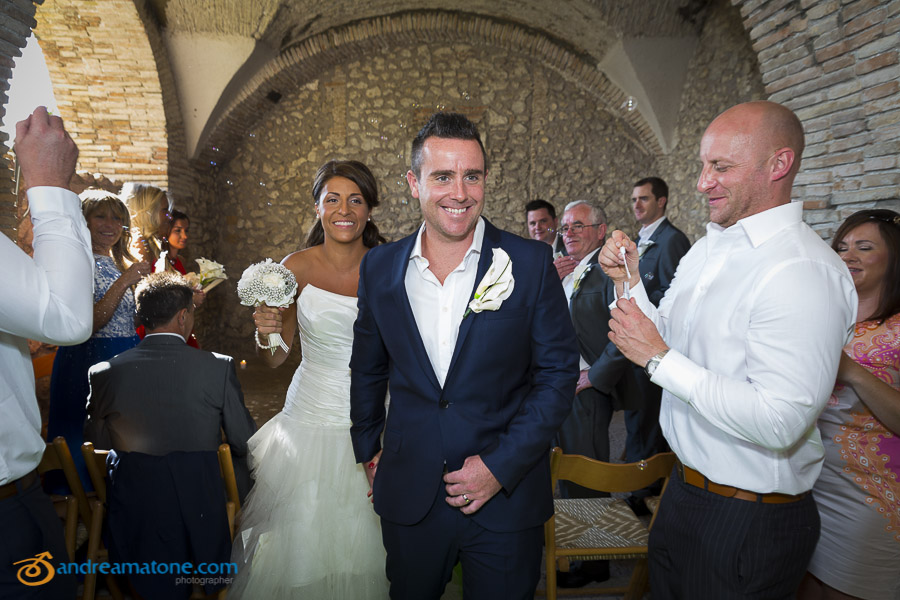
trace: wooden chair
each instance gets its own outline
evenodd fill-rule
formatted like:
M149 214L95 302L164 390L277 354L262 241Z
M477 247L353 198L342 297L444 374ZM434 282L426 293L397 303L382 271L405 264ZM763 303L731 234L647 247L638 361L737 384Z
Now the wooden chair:
M92 442L84 442L82 449L90 478L99 499L93 507L97 512L93 522L100 524L104 517L104 507L107 501L106 476L106 461L109 451L94 449ZM225 485L227 498L226 509L230 533L233 540L236 515L240 508L240 504L229 444L221 444L217 452L219 465ZM92 546L89 539L88 558L91 559L92 551L96 553L101 551L102 545L99 545L101 529L98 525L96 532L96 543ZM214 596L219 600L225 600L227 589L222 589ZM206 598L205 594L196 590L190 598ZM87 595L88 583L86 575L84 600L92 598ZM92 529L91 536L95 535Z
M91 442L85 442L81 449L91 481L96 493L96 498L90 499L90 511L88 545L86 560L97 563L109 561L108 551L102 543L102 532L107 498L106 489L106 462L107 450L96 450ZM83 600L93 600L96 592L96 573L89 573L85 575ZM114 598L120 600L123 596L113 575L106 575L106 581Z
M37 468L38 475L42 475L51 471L62 471L68 481L70 474L66 472L69 466L77 479L77 474L65 441L64 437L57 437L53 442L46 445L45 451ZM54 504L65 503L64 520L64 529L66 550L69 562L73 562L75 550L77 531L77 525L79 516L78 509L78 500L74 494L62 496L51 495ZM66 460L60 456L63 452L57 451L57 446L63 447ZM79 483L78 488L82 495L84 492Z
M230 533L233 540L235 530L235 525L236 517L239 512L241 507L230 448L229 444L223 443L218 448L218 459L222 476L224 481L227 499L226 508Z
M625 599L640 600L648 587L647 548L649 530L622 499L611 498L554 499L554 514L545 525L546 570L547 598L553 600L557 598L556 570L568 571L568 560L639 559L627 587L612 587L592 589L562 590L560 594L625 594ZM641 489L660 479L665 479L663 493L675 461L674 453L658 454L645 461L625 464L606 463L578 455L567 455L558 446L551 451L551 475L554 488L559 480L566 480L594 490L615 493L627 492Z

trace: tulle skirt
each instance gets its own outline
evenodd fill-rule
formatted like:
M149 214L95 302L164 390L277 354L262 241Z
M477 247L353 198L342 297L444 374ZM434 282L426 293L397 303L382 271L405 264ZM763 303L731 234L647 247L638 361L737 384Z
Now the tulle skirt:
M388 584L385 574L385 553L382 543L379 520L366 493L368 487L363 467L357 464L353 455L348 425L311 424L282 412L262 427L250 440L251 462L255 483L243 507L233 546L232 559L238 566L238 573L228 595L229 600L246 599L363 600L388 598Z

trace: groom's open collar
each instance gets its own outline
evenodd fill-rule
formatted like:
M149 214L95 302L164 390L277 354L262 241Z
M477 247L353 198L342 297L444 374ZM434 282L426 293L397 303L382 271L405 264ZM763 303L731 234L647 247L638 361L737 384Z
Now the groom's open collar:
M478 285L485 276L493 260L493 249L500 246L501 231L490 223L486 218L482 217L485 227L476 277L474 286L469 295L469 302L473 297ZM450 380L466 339L473 324L477 319L477 313L473 313L461 321L456 343L445 383Z

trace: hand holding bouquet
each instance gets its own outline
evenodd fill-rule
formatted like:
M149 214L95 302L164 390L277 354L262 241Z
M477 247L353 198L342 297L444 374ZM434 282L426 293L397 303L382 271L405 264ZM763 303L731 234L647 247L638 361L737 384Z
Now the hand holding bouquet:
M271 307L286 307L293 303L298 285L292 272L282 265L267 258L265 261L250 265L243 273L238 283L237 290L241 304L247 306L256 306L265 305ZM269 349L273 355L278 346L288 353L289 348L279 333L270 333L268 337L269 346L261 346L257 338L257 343L261 348Z

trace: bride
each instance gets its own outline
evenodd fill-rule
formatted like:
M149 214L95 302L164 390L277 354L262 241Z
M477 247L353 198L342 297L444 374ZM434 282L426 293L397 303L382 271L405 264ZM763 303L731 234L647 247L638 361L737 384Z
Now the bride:
M350 360L360 261L369 248L385 241L368 215L378 204L376 180L365 165L356 161L330 161L318 169L313 186L317 221L308 235L305 249L288 255L282 263L294 273L298 283L297 301L286 309L259 307L254 313L258 346L268 333L279 332L289 345L299 325L303 359L291 382L283 409L248 441L255 484L245 502L231 557L239 568L228 595L228 599L387 599L388 585L385 575L385 556L378 519L367 497L367 479L362 466L356 463L351 447L349 410ZM289 354L278 348L273 355L266 349L259 354L271 368L282 364Z

